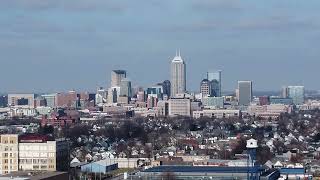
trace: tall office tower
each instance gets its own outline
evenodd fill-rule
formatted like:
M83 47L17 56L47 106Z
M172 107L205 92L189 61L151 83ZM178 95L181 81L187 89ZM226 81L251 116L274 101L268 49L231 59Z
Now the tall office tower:
M222 71L218 70L220 71L212 72L207 72L207 78L211 83L211 90L210 94L211 96L220 97L222 96L222 90L221 81L221 77Z
M169 80L165 80L162 84L163 88L163 94L168 96L169 98L171 95L171 82Z
M125 78L126 78L126 71L122 70L113 70L111 73L111 87L119 87L121 83L121 80Z
M125 96L131 98L132 96L132 92L131 81L126 78L125 78L121 80L120 85L120 96Z
M244 106L250 105L250 104L252 100L252 81L238 81L238 86L239 96L238 101L239 105L246 105Z
M288 87L287 86L283 86L281 92L281 98L288 98Z
M305 91L304 86L288 86L288 97L292 99L294 104L297 105L305 104L304 103Z
M200 92L202 95L202 97L206 97L211 95L210 91L211 89L210 81L207 80L209 79L204 79L201 81L200 88Z
M178 94L182 94L186 92L186 64L181 57L180 52L176 54L176 55L172 61L171 64L171 96L174 97Z

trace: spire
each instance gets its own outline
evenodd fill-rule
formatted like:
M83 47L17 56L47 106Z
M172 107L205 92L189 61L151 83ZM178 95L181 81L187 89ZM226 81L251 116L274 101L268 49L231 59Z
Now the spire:
M179 48L178 55L180 57L181 57L180 53L180 49Z
M176 56L178 56L178 50L176 48Z

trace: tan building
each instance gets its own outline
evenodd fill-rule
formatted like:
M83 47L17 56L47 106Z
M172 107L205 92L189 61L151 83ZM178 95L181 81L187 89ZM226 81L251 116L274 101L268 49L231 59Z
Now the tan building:
M1 175L8 174L12 172L18 171L18 135L11 135L7 134L5 135L1 135L0 140L1 138L0 147L0 173Z
M191 116L191 100L188 98L173 98L169 100L169 116Z
M34 100L35 95L33 94L8 94L8 105L11 106L24 106L33 108L34 106Z

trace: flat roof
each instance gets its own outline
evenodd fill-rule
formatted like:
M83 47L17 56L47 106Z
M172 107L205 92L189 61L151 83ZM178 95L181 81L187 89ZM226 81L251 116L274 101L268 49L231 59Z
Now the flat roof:
M160 173L167 172L187 172L206 173L246 173L254 171L254 172L259 171L261 171L265 170L261 167L250 168L246 167L222 167L202 166L159 166L157 167L151 168L144 171L142 172L162 172Z

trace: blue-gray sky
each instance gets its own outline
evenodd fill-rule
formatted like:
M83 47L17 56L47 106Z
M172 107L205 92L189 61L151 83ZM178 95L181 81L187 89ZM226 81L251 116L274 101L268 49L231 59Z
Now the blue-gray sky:
M182 54L188 66L188 89L197 90L201 79L205 76L206 71L218 69L223 71L223 90L234 90L237 80L253 80L255 90L277 90L283 85L305 85L307 89L320 89L318 81L320 61L320 36L319 31L320 23L320 0L310 0L306 1L298 0L200 0L0 0L0 92L46 91L60 91L72 89L83 90L93 90L98 86L109 86L110 73L112 69L126 69L133 84L147 86L169 78L169 64L174 55L177 48L181 48Z

